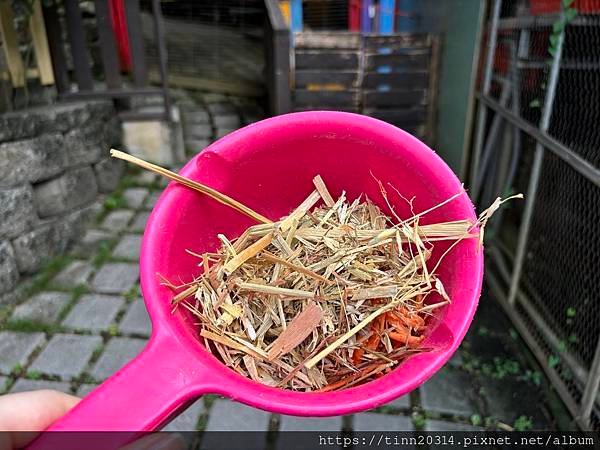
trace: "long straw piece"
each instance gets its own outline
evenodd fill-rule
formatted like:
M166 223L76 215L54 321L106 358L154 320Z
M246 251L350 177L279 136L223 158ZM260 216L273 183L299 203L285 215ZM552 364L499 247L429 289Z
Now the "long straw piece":
M238 211L244 214L258 222L267 224L272 222L272 221L232 198L225 195L209 187L173 172L167 169L131 155L115 149L110 149L110 156L127 161L166 177L209 196L217 201Z

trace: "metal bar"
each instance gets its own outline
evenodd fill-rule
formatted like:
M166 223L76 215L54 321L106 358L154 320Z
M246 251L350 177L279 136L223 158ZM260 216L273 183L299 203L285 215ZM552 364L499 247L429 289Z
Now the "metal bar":
M99 43L106 82L109 88L118 88L121 84L120 67L113 30L112 21L109 13L108 0L94 0L95 6Z
M476 185L479 186L482 182L486 174L486 170L495 149L498 136L501 130L501 126L504 122L504 118L497 113L493 118L483 145L482 151L480 153L480 166L481 166L476 178ZM502 84L502 89L500 97L500 104L502 108L506 108L510 98L511 100L511 81L507 81ZM472 194L475 201L479 198Z
M124 2L128 34L129 38L134 82L135 86L146 86L148 82L148 78L146 60L144 48L139 0L128 0Z
M162 86L163 99L165 111L165 119L170 122L173 120L172 114L171 101L169 91L167 62L168 56L167 52L164 25L160 0L153 0L152 4L156 37L158 45L159 67Z
M93 90L93 82L89 59L87 53L85 35L83 27L80 8L77 0L64 0L65 7L69 42L73 59L73 67L79 90L84 91L89 91Z
M286 24L276 1L272 0L266 0L265 5L267 9L267 26L268 30L267 37L267 48L269 76L269 100L272 113L276 115L285 113L291 110L290 66L290 32Z
M594 404L594 403L598 401L598 396L600 392L600 339L599 337L594 357L590 370L587 382L581 400L581 410L577 418L589 427L589 421Z
M63 100L88 99L107 98L124 98L136 96L161 94L163 89L152 87L148 87L146 88L114 89L110 89L99 91L90 91L68 92L61 95L60 98Z
M556 13L554 14L546 14L538 16L529 16L525 15L516 17L503 18L499 20L498 27L501 30L509 30L519 28L523 29L530 28L551 27L559 19L560 15ZM579 14L573 21L569 22L569 26L596 26L600 25L600 17L593 15L583 15Z
M67 65L64 50L64 45L62 37L62 31L60 25L55 2L46 5L47 2L43 2L42 8L52 63L56 87L59 94L66 92L70 89L70 82L67 70Z
M471 172L469 177L471 194L474 199L478 196L477 176L480 156L484 139L485 127L487 116L487 109L479 104L477 128L475 140L471 157ZM491 23L488 40L487 53L484 74L484 79L482 89L483 94L487 95L490 89L492 77L494 57L497 39L497 28L500 14L501 0L494 0Z
M544 148L542 144L537 141L531 175L525 199L525 207L520 228L515 259L510 285L508 299L509 304L514 305L522 272L526 247L528 240L531 222L533 214L542 166L544 154ZM539 128L541 132L547 132L552 114L555 95L558 79L564 41L564 28L560 33L558 39L555 54L552 63L549 77L547 83L547 90L542 111L542 116L540 120Z
M503 116L508 121L538 141L547 149L551 151L571 167L595 185L600 187L600 170L596 168L580 156L546 133L541 131L536 127L527 122L519 116L510 111L503 109L501 105L496 101L488 97L484 97L479 92L477 96L481 103Z
M569 411L575 417L579 411L579 407L573 399L569 391L560 377L553 369L548 366L547 357L545 352L538 344L527 325L513 306L507 303L505 293L501 288L499 283L492 271L486 272L486 283L505 312L509 317L520 334L529 345L532 352L540 364Z

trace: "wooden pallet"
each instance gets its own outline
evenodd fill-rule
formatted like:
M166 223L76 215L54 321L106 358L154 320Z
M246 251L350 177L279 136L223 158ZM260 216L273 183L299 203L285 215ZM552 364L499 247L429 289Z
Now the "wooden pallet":
M436 95L438 54L436 37L429 34L402 33L388 36L365 35L341 32L303 32L295 34L293 90L294 110L328 109L358 112L387 121L431 142L433 136L434 108Z

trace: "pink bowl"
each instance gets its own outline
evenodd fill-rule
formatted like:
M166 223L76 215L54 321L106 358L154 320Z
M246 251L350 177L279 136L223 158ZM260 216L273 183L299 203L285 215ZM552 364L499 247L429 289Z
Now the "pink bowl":
M173 281L188 281L199 274L198 260L184 251L204 252L218 247L217 232L232 238L253 224L251 220L203 195L172 182L162 194L149 219L144 235L141 256L141 281L143 294L153 325L152 338L140 355L87 397L72 412L52 426L51 430L154 430L164 424L178 410L207 392L220 394L255 407L279 413L306 416L341 415L377 407L408 393L430 378L451 356L463 339L476 309L482 281L483 255L475 239L464 240L451 251L441 264L438 273L453 302L436 311L436 319L424 344L433 350L409 358L389 374L375 381L338 392L322 393L298 393L265 386L242 377L222 364L199 343L194 319L180 309L172 315L170 304L172 293L158 282L157 272ZM210 186L240 201L269 218L278 219L299 204L312 189L312 178L320 173L334 196L345 190L351 199L364 192L383 208L384 203L372 175L394 186L407 198L415 198L413 207L416 212L424 211L461 191L461 183L444 162L422 142L392 125L364 116L338 112L304 112L275 117L243 128L214 143L187 164L181 174ZM476 218L470 198L464 193L445 206L425 215L422 223ZM390 198L401 217L411 215L406 203L389 188ZM432 259L433 264L448 244L438 244Z

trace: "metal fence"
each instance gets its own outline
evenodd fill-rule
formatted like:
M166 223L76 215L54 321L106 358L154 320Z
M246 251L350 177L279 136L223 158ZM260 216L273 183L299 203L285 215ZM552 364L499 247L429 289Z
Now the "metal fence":
M494 218L489 235L487 277L488 284L527 342L580 427L584 429L600 429L600 256L600 2L593 0L490 0L489 19L484 34L481 78L478 93L479 107L469 183L472 196L480 206L488 205L498 193L524 192L525 202L514 202Z

